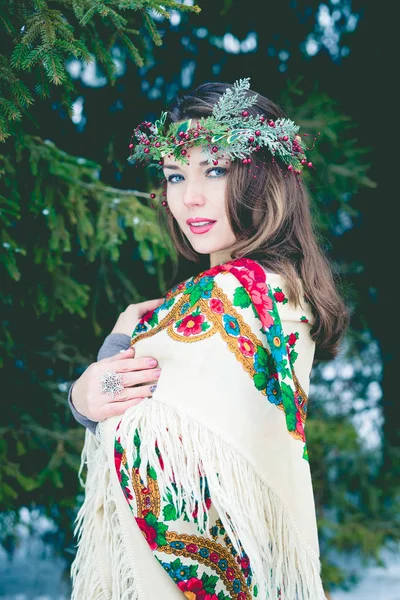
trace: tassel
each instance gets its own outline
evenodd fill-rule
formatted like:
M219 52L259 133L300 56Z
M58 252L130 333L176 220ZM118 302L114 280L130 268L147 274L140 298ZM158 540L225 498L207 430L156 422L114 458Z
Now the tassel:
M79 477L86 463L88 469L85 487L85 498L77 516L74 534L77 538L78 548L76 556L71 568L72 588L71 600L139 600L139 592L135 583L134 564L124 543L122 528L114 498L115 493L123 493L113 485L110 475L110 465L107 459L106 449L101 439L101 427L97 426L97 438L87 430L81 461Z
M193 512L198 502L198 523L205 523L204 531L198 526L200 533L210 538L208 515L201 478L206 476L212 502L234 547L240 555L244 549L248 557L260 598L276 598L280 589L280 600L325 600L320 574L320 560L314 549L304 541L291 515L277 490L270 485L266 477L256 471L250 460L246 457L217 431L212 430L213 425L207 426L168 404L164 403L159 393L156 398L149 398L127 411L123 417L118 432L131 465L138 453L133 441L135 429L141 438L139 475L147 487L147 464L155 469L161 498L169 493L176 509L180 514L185 500L187 517L194 522ZM156 442L163 461L163 470L156 452Z

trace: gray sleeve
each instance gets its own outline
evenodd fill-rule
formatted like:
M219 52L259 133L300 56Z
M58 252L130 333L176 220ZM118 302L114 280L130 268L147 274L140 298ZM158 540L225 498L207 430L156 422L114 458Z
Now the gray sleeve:
M119 351L128 349L130 344L131 339L128 335L120 333L112 333L106 337L98 353L97 359L98 361L112 356L118 353ZM69 390L68 397L68 403L73 416L77 422L90 430L94 435L98 423L89 419L77 411L72 402L72 390L75 382L73 382Z

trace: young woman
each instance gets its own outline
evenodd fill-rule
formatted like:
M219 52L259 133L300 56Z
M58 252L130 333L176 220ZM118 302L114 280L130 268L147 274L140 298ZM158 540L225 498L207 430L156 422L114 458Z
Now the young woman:
M131 157L158 165L166 182L163 203L167 228L179 253L197 263L200 254L210 256L210 267L169 290L165 298L130 307L119 319L113 333L121 344L132 346L124 356L114 346L75 383L72 398L75 408L90 418L97 437L87 432L83 458L88 467L85 500L77 519L78 550L72 571L74 600L131 599L249 600L253 599L318 600L325 597L321 580L316 518L304 428L311 368L314 358L334 357L348 321L348 313L335 285L331 268L317 244L311 223L308 193L300 176L303 168L312 168L299 128L272 101L250 90L248 78L232 85L210 82L178 97L155 124L144 122L135 131ZM158 372L148 364L151 358L157 359Z

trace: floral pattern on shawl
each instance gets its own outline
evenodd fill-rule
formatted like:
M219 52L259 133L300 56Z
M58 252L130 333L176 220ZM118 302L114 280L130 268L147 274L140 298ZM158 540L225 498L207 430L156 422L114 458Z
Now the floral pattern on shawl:
M158 487L156 472L149 466L147 470L147 488L139 475L140 460L140 439L136 430L135 435L135 445L138 450L137 459L134 468L130 466L120 442L118 427L114 448L115 463L119 480L124 494L140 529L155 557L168 574L175 582L185 597L191 600L251 600L258 595L257 586L252 584L252 570L244 549L239 556L218 517L209 523L209 537L187 533L189 521L185 501L182 512L178 514L169 497L161 498ZM211 509L212 503L205 478L205 497L207 509ZM198 524L196 508L193 514L194 523ZM163 463L159 455L161 469ZM170 560L171 555L176 558Z
M212 268L172 288L167 294L163 304L141 318L132 335L132 345L140 338L155 334L161 328L166 328L169 335L179 342L192 343L218 333L227 341L228 347L233 352L253 379L254 385L267 399L285 413L288 432L295 438L305 442L304 425L306 418L307 398L298 381L293 369L297 356L295 345L299 335L297 331L285 337L277 305L280 301L283 305L287 299L281 288L271 289L266 280L265 270L256 262L249 259L237 259ZM238 307L244 309L249 308L260 321L268 342L269 348L264 347L255 337L250 335L244 319L234 310ZM235 290L232 301L221 292L215 282L215 275L229 272L235 276L240 284ZM294 384L283 385L287 380L292 380ZM308 460L308 455L304 452L304 458Z
M305 442L304 427L307 399L295 376L293 365L297 357L295 345L299 335L297 331L284 336L277 303L288 301L280 288L271 289L266 280L266 274L260 265L250 259L239 259L210 269L170 290L161 306L143 316L133 332L132 343L144 336L152 335L161 328L166 328L168 334L180 342L191 343L210 335L220 334L252 377L255 387L266 396L267 401L284 411L288 430L295 438ZM245 552L237 553L225 531L213 507L206 478L204 478L206 506L209 513L209 537L200 534L204 525L197 522L197 507L189 520L184 501L180 515L169 497L160 497L155 470L148 465L146 487L139 474L140 460L140 439L137 429L134 434L134 444L138 452L134 464L130 465L117 430L114 451L116 469L124 495L147 542L157 560L189 600L252 600L258 596L257 586L253 583L251 565ZM244 320L235 308L250 309L261 323L269 345L266 349L246 328ZM235 289L232 302L228 302L215 283L215 275L225 272L234 274L241 284ZM307 449L304 442L303 459L308 460ZM163 471L162 456L157 452L161 467ZM276 589L276 599L280 599L280 590ZM197 531L193 529L193 521L197 526Z

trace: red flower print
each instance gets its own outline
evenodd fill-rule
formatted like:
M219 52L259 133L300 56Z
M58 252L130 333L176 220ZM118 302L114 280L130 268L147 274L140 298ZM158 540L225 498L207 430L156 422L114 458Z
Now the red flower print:
M163 459L159 450L157 440L155 444L156 452L156 453L158 457L160 466L163 471L164 469L164 464ZM165 429L168 431L168 428Z
M299 433L303 442L305 442L306 441L305 436L303 424L301 418L301 414L299 410L297 410L296 415L296 429L297 433Z
M285 294L281 291L274 293L275 300L278 302L283 302L285 298Z
M208 594L204 589L203 585L203 581L195 577L193 577L186 581L181 581L177 582L178 587L183 593L186 598L190 600L218 600L217 594Z
M206 508L209 510L211 506L212 503L211 498L206 498L205 501ZM197 518L198 514L198 503L196 503L196 506L192 514L193 518Z
M233 581L236 577L235 571L233 568L229 567L228 567L225 572L226 576L229 581Z
M133 498L133 497L129 489L130 488L125 487L124 488L123 487L124 493L127 499L132 500Z
M136 521L144 536L147 542L152 550L157 550L157 543L155 542L157 534L155 528L150 525L142 518L136 517Z
M295 333L291 333L289 337L288 343L291 347L292 346L296 343L297 339L297 337Z
M203 315L187 315L182 321L177 330L179 333L183 333L185 337L198 334L202 332L201 324L206 320Z
M273 325L273 319L268 311L272 310L272 301L270 297L269 299L267 288L265 283L259 283L254 286L250 291L250 295L254 305L260 317L261 321L264 326L268 328Z
M210 552L209 558L212 562L217 563L219 561L220 557L218 553L214 552L212 552L211 554Z
M224 307L222 301L216 298L212 298L211 300L210 298L209 306L212 311L219 314L223 314L224 312Z
M122 477L121 473L121 469L122 453L118 452L115 448L114 450L114 460L115 466L117 473L119 481L121 484Z
M198 546L195 544L191 543L186 545L186 550L189 552L195 553L198 552Z
M251 357L254 355L255 351L254 345L248 338L241 336L238 338L239 348L240 350L243 355L247 357Z
M140 323L144 323L149 321L153 315L155 310L154 308L153 310L149 311L142 316L140 320Z
M203 276L207 276L212 277L220 273L222 269L221 265L216 265L216 266L209 269L204 272L203 271Z
M237 596L237 600L246 600L246 594L243 592L239 592Z
M248 557L241 557L239 563L240 561L240 566L243 568L248 568L250 563Z

